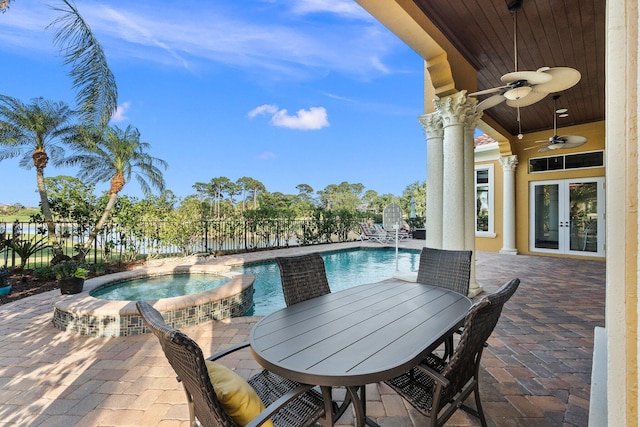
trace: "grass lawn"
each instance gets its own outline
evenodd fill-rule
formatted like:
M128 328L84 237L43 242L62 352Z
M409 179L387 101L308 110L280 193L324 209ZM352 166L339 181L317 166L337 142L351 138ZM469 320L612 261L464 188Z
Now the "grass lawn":
M12 223L17 220L20 222L29 222L31 215L40 213L40 208L26 208L18 211L18 212L10 214L5 214L4 212L0 212L0 223Z

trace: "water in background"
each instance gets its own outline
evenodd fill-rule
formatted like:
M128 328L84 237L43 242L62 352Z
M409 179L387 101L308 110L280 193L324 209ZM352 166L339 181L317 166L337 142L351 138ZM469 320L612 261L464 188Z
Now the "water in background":
M230 281L230 278L213 274L199 273L174 273L168 274L141 278L115 283L91 292L91 296L102 299L115 300L135 301L143 299L149 300L194 294L219 287Z
M362 284L375 282L389 278L396 272L395 248L375 248L373 249L357 249L325 253L321 255L324 260L327 277L331 291L334 292L354 286ZM279 269L275 261L240 266L232 270L255 275L256 279L254 285L254 308L246 315L266 315L285 306L284 298L282 292ZM414 272L418 270L420 252L413 250L398 250L398 272L405 273Z

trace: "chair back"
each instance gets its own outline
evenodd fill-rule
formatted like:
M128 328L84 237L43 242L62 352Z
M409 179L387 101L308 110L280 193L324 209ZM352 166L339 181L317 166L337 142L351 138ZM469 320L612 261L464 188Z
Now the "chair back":
M371 229L368 223L364 222L360 222L359 225L362 231L365 236L369 236L373 234L375 233L371 230Z
M276 261L279 267L280 271L283 292L286 304L288 306L319 296L327 294L331 292L326 275L324 260L319 253L312 253L307 255L288 257L277 257Z
M501 287L498 291L483 298L471 307L467 315L459 343L448 364L441 373L445 377L451 382L443 391L441 401L441 408L475 376L477 378L482 353L484 346L495 327L498 321L505 303L514 294L520 283L520 279L513 279Z
M472 251L468 250L449 250L424 247L421 252L417 280L418 283L426 284L440 287L452 290L466 296L469 290L471 262Z
M236 425L220 404L210 380L202 351L198 344L186 335L178 330L170 328L164 321L160 313L145 301L138 301L136 305L139 312L148 329L152 331L158 339L165 355L184 387L190 409L203 426L228 427L236 427Z

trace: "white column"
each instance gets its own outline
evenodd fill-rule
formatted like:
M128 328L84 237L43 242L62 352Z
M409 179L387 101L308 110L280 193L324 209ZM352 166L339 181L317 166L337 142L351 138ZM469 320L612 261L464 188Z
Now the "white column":
M426 201L426 235L425 246L433 248L442 248L442 231L443 227L442 210L443 188L443 131L442 120L436 112L419 116L419 121L425 131L427 143L427 178Z
M499 160L502 166L503 172L503 246L499 253L516 255L517 253L515 237L516 235L515 190L515 170L518 163L518 157L514 155L500 157Z
M468 108L465 125L464 140L464 181L465 249L472 251L469 292L468 296L472 298L483 291L482 286L477 283L475 273L475 262L476 258L475 247L476 221L475 219L476 201L475 181L474 152L475 127L483 112L476 111L477 100L470 98L467 101L467 108Z
M443 148L443 199L442 208L443 212L442 249L463 250L465 245L464 194L464 127L466 115L468 110L464 91L457 94L434 101L436 109L442 118L444 131Z
M640 54L640 36L638 14L638 0L606 1L606 59L605 63L606 87L605 107L606 115L606 222L606 303L605 318L607 345L607 397L594 396L594 404L596 398L607 403L607 426L640 426L640 413L637 409L640 404L638 389L640 382L640 340L637 333L640 328L640 294L638 290L640 279L639 255L640 251L638 204L640 197L639 190L638 135L640 111L637 97L639 92L640 72L637 61Z

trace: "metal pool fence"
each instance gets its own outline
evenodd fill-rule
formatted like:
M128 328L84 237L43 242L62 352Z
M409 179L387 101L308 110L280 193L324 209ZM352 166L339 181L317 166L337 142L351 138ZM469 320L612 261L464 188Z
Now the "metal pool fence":
M311 219L265 219L261 220L226 220L198 221L175 224L164 222L139 223L134 227L123 227L116 224L108 224L99 234L86 257L88 263L105 263L197 254L228 253L353 240L358 238L357 223L324 222ZM40 243L47 246L29 255L24 268L37 268L49 264L52 254L45 224L24 222L0 222L0 266L15 267L21 263L20 249ZM90 230L76 223L60 222L56 224L56 235L65 255L74 256L88 239ZM9 242L18 243L12 247Z

